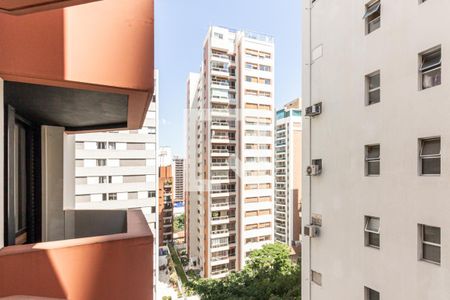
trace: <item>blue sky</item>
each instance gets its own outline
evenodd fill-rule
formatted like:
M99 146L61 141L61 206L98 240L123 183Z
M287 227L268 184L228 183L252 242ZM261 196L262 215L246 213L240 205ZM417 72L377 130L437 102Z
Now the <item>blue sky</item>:
M176 155L185 155L184 111L186 100L186 80L189 72L198 72L202 58L202 45L209 26L215 25L264 33L274 36L276 49L275 56L275 101L277 109L285 103L301 95L301 0L155 0L155 64L160 73L159 122L159 138L160 146L170 146Z

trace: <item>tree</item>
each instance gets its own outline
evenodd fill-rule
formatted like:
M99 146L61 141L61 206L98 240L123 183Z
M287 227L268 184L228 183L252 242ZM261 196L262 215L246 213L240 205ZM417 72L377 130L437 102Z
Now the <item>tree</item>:
M175 217L174 224L174 232L179 232L184 230L185 224L185 214L181 214L181 215Z
M289 248L286 244L276 243L266 245L261 248L252 252L243 270L239 273L232 273L227 277L221 280L213 279L200 279L190 283L190 287L205 300L216 299L219 294L221 299L246 299L251 300L300 299L300 266L292 262L289 256Z

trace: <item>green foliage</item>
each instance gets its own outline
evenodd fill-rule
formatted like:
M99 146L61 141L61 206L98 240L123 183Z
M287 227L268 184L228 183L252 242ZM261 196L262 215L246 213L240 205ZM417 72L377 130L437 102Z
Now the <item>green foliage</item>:
M183 231L185 227L185 214L181 214L181 215L175 217L174 222L173 228L175 233L178 232Z
M170 296L164 296L163 295L162 300L172 300L172 297Z
M217 299L220 294L220 299L227 300L236 299L259 300L295 300L300 299L300 266L291 262L289 255L289 247L284 244L278 243L266 245L259 249L252 252L246 265L240 273L232 273L226 278L221 280L209 279L199 279L189 284L190 288L200 295L202 300L210 300Z
M168 245L169 248L176 272L181 281L183 285L186 285L188 281L185 273L180 260L176 251L173 245Z

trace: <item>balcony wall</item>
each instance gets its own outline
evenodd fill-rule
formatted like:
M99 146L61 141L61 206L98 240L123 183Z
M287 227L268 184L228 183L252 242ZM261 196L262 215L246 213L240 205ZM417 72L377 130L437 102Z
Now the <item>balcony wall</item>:
M0 13L0 77L6 81L87 91L120 95L125 95L128 101L126 127L130 129L136 129L142 126L153 93L154 83L154 27L153 0L104 0L90 3L29 14L21 16L14 16ZM0 0L0 4L7 1Z
M0 250L0 297L20 295L66 299L96 300L101 299L117 300L128 299L152 299L153 287L153 237L144 216L140 210L130 210L127 214L127 232L116 234L18 246L7 247ZM89 234L84 230L83 235Z

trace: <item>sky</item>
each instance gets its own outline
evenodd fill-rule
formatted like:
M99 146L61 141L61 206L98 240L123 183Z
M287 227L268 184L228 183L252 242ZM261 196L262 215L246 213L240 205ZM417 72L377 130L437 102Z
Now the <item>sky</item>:
M184 156L186 143L184 113L186 102L186 82L189 72L198 72L201 64L203 43L209 27L215 25L236 29L268 34L275 38L275 100L276 108L280 108L283 104L301 96L301 0L155 0L155 66L159 71L159 146L170 146L174 155Z

